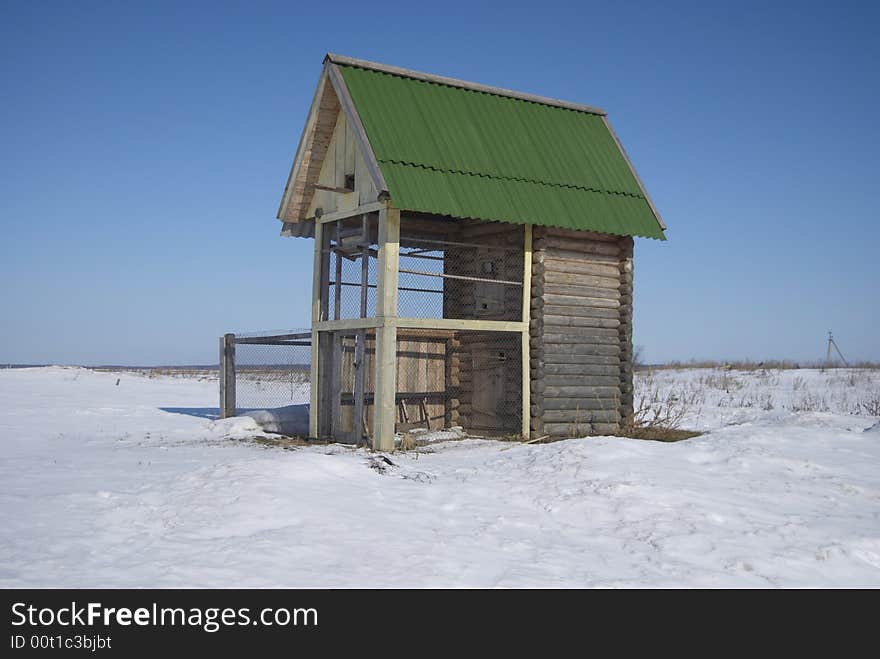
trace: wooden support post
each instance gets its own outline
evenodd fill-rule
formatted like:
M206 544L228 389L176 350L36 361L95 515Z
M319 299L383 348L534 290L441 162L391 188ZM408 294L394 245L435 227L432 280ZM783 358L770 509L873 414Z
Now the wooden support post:
M399 210L389 206L379 212L378 264L377 283L377 315L379 323L376 334L374 425L372 446L375 451L392 451L394 447L396 408L396 371L397 317L400 217Z
M522 395L522 407L521 434L524 439L530 438L531 402L530 335L529 325L530 321L531 297L532 245L532 225L524 225L524 249L522 295L522 320L524 327L521 332L521 347L522 381L521 385Z
M362 423L364 407L365 381L366 375L366 331L361 329L356 331L355 338L355 351L354 360L355 372L354 395L354 410L352 424L352 437L355 444L360 444L363 437ZM367 314L370 245L368 216L364 213L362 221L361 272L360 318L366 318Z
M335 321L341 319L341 302L342 280L342 258L338 252L335 255L334 290L334 312L333 317ZM336 235L335 239L337 251L341 243L342 221L340 220L336 222Z
M227 332L220 340L220 369L219 373L220 391L220 418L227 418L235 416L236 412L235 367L235 335Z
M330 420L330 433L336 442L342 440L341 415L342 371L343 367L342 332L327 333L331 341L330 351L331 355L329 362L332 372L324 375L329 378L329 399L328 403L331 409Z
M312 299L311 320L312 324L311 341L310 388L309 423L309 436L316 439L319 435L318 411L319 391L319 332L314 328L321 319L322 309L322 278L324 256L323 251L323 240L324 228L317 222L315 226Z

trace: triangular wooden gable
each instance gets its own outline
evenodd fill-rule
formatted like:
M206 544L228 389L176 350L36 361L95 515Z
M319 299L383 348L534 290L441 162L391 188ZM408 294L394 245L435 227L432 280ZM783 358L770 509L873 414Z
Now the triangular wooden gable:
M312 224L317 214L325 214L352 209L376 201L383 194L387 194L384 181L342 77L333 63L326 60L300 141L277 216L285 224L281 235L300 236L313 235Z

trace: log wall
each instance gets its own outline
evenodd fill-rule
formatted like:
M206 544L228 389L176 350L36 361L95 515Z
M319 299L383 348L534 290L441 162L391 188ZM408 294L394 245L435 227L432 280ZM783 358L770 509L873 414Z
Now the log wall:
M632 238L534 226L530 325L531 373L531 428L533 435L574 436L615 432L632 417Z

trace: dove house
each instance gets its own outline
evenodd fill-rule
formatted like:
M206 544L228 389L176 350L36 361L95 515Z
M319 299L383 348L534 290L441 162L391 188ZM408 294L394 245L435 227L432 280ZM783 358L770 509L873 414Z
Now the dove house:
M631 422L633 411L633 237L664 239L664 225L602 109L330 54L325 59L278 213L282 235L313 240L309 435L391 450L401 433L460 433L472 436L562 437L614 432Z

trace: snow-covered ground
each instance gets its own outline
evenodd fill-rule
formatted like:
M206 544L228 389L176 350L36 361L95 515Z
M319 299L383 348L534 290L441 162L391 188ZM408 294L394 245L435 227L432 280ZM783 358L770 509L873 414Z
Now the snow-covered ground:
M640 375L637 390L647 404L684 406L685 423L711 432L676 444L603 437L530 445L471 440L436 443L418 453L394 454L391 466L366 452L332 445L284 450L242 440L261 431L250 417L216 422L217 380L93 372L83 369L54 367L0 371L0 586L880 586L880 424L861 407L877 398L880 373L865 371L796 371L735 373L703 370L667 371Z

